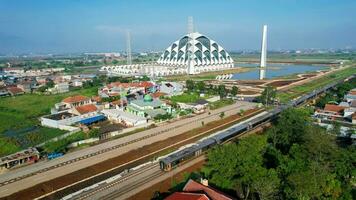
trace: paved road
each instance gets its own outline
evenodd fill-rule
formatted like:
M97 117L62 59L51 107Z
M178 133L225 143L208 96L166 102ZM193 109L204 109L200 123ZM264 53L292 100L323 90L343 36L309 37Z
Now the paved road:
M149 144L172 137L201 126L203 120L205 124L212 121L218 120L220 112L225 112L225 116L229 116L237 113L242 109L247 110L255 107L256 104L242 101L229 106L215 110L211 110L209 115L206 113L190 118L180 120L138 133L101 144L69 153L62 157L54 160L41 162L21 168L13 170L7 173L0 175L0 183L31 173L54 166L59 165L64 162L109 148L121 144L132 142L126 145L89 158L81 160L34 175L0 187L0 198L30 187L36 184L50 180L78 170L112 158ZM161 131L167 131L143 140L139 140L138 139ZM131 141L138 140L135 142Z

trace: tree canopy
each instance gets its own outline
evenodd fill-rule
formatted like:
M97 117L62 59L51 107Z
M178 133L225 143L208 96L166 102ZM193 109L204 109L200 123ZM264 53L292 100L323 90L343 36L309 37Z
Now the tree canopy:
M246 199L355 199L356 192L354 187L356 171L356 149L352 146L342 147L338 146L335 137L327 133L326 130L311 123L310 115L306 109L291 108L282 113L273 128L269 130L264 135L253 135L242 139L235 143L225 145L217 147L209 152L207 156L208 160L202 170L205 177L209 179L210 183L214 186L230 194Z

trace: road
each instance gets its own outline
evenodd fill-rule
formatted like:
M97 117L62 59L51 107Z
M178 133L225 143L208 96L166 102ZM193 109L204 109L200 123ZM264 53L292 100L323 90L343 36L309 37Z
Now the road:
M220 119L219 114L224 111L226 117L235 114L242 109L246 110L254 108L257 104L240 101L235 104L231 105L215 110L210 110L210 115L206 113L189 118L187 118L170 123L151 129L128 136L83 149L70 153L69 153L62 157L54 160L41 162L21 168L16 169L4 174L0 175L0 197L4 197L35 185L70 173L95 164L123 154L146 145L175 136L201 126L203 120L205 124Z

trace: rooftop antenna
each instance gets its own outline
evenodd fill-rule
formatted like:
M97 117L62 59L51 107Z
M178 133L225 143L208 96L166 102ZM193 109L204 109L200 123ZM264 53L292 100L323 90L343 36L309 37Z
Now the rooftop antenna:
M265 71L267 55L267 25L264 25L263 28L262 42L261 51L260 69L260 80L264 79L265 77Z
M194 74L195 71L194 66L193 60L194 44L195 46L193 39L193 34L192 34L194 31L193 21L193 17L191 16L189 16L188 19L188 42L187 47L189 48L187 52L188 54L188 62L187 73L190 74Z
M127 50L126 48L127 53L126 51L127 57L127 64L130 65L132 64L131 48L131 41L130 30L127 30L126 44Z
M193 18L194 17L190 16L188 18L188 27L187 28L188 34L190 34L194 32Z

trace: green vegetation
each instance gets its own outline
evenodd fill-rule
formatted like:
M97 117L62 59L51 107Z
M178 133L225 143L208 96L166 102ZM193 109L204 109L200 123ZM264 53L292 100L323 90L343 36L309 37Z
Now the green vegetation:
M64 153L68 151L68 145L74 142L75 142L91 138L98 137L99 135L99 133L97 129L92 129L89 133L79 132L73 134L63 139L56 141L49 142L44 145L43 148L47 153L58 152L62 152Z
M347 82L337 85L336 88L334 88L327 92L326 95L320 98L316 101L316 106L320 108L324 108L325 104L330 103L339 103L343 98L346 93L355 87L356 83L356 79L355 78Z
M271 86L267 86L264 90L261 95L256 98L257 102L261 103L265 105L272 105L275 101L277 92L276 88L275 88Z
M345 68L323 77L317 79L302 85L296 86L292 88L286 92L279 92L278 91L277 96L281 102L286 102L303 94L322 87L330 83L341 80L350 76L354 74L356 74L356 69L355 65L352 65L352 66Z
M219 189L239 198L248 199L355 199L356 192L354 187L356 171L355 165L356 161L356 149L350 146L340 147L334 137L330 135L323 129L311 123L310 114L308 110L292 108L282 113L276 125L265 134L250 136L242 139L235 144L230 144L217 147L208 153L208 160L202 171L205 177L209 179L209 183Z
M221 100L213 102L210 102L209 104L209 108L213 110L216 109L229 105L233 104L234 102L234 100L230 99L221 99Z
M238 87L234 86L233 86L231 90L231 94L232 96L236 96L238 93Z
M168 120L173 118L173 116L171 114L167 113L165 114L159 114L153 118L155 119L153 120L162 121Z
M89 97L97 94L97 87L92 87L94 88L83 89L61 94L51 95L27 94L21 96L0 98L0 143L5 145L0 145L0 155L4 155L12 153L24 148L41 143L47 140L62 134L66 131L44 127L39 127L39 117L50 113L50 108L54 106L54 104L69 96L78 95L84 95Z
M171 98L172 101L176 103L176 102L187 103L193 103L200 99L201 99L199 95L200 94L194 93L184 93L184 94L173 96Z

